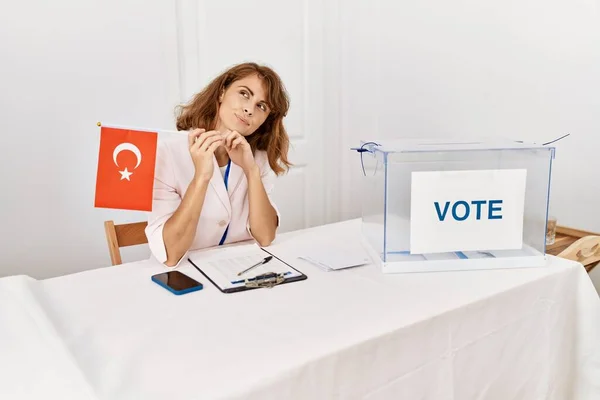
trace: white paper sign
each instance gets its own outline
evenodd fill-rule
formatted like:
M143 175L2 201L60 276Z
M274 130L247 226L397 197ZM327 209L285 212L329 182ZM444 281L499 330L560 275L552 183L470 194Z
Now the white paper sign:
M441 171L412 172L411 189L411 217L410 252L417 254L441 252L522 249L524 205L527 169L506 169L501 170Z

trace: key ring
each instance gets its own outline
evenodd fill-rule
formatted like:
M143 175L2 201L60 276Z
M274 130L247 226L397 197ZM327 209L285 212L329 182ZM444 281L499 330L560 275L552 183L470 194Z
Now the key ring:
M254 277L250 279L245 279L245 287L252 288L271 288L283 282L285 279L283 274L278 274L271 272Z

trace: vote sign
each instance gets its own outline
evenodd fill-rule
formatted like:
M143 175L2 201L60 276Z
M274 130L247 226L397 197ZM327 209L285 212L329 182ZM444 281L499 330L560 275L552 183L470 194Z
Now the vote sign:
M444 171L412 172L411 183L411 195L410 252L416 254L438 253L439 252L517 249L522 248L524 205L526 182L526 169L502 169L496 170Z

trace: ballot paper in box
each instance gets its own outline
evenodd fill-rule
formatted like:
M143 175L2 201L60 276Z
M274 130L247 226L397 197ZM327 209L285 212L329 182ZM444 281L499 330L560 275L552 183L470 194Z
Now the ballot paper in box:
M455 141L413 140L363 141L357 149L362 169L362 230L365 241L385 273L536 267L545 265L545 237L554 147L511 141Z

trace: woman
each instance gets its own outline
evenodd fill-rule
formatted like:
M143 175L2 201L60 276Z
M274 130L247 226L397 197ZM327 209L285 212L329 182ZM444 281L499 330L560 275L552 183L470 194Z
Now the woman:
M252 63L245 63L233 67L215 79L188 104L180 108L176 129L190 131L187 136L160 143L157 153L153 205L146 232L152 254L162 263L170 267L178 265L189 250L204 248L253 238L262 246L267 246L274 240L279 223L279 213L270 196L273 188L272 177L284 172L290 165L287 159L289 139L283 124L289 105L288 96L278 75L270 68Z

